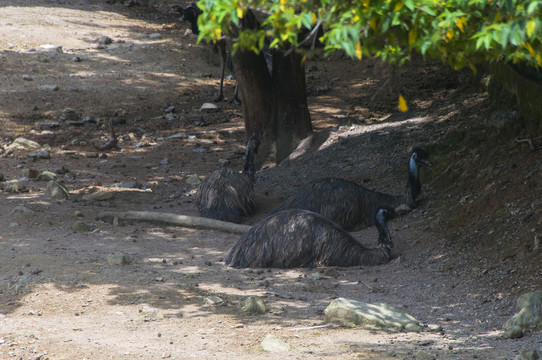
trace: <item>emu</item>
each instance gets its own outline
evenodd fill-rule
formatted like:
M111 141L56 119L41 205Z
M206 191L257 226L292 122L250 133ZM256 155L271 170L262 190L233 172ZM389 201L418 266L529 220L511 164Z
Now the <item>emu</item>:
M297 209L284 210L270 215L255 225L237 241L226 256L225 261L226 265L238 268L283 268L329 266L369 266L385 264L392 259L391 251L393 244L386 221L395 214L393 209L382 208L378 210L374 216L379 235L377 248L367 248L337 224L319 214L307 210Z
M419 180L419 172L420 166L432 167L428 160L429 154L421 148L415 148L410 155L408 165L408 180L404 191L397 195L386 194L368 189L354 182L337 178L325 178L313 181L302 187L285 201L276 211L288 209L306 209L323 215L349 231L358 226L364 227L374 224L374 214L381 208L385 207L396 208L403 203L412 208L416 206L416 199L421 191L421 184Z
M220 59L221 72L218 96L212 102L219 102L224 100L223 89L225 71L226 65L233 74L234 71L232 62L230 57L226 50L226 42L223 40L219 40L213 47L213 51L218 52ZM196 2L184 8L179 7L175 10L181 14L180 22L188 21L191 25L192 34L199 35L199 30L197 20L202 11L197 5ZM237 82L236 84L232 101L237 105L241 104L241 100L239 98Z
M254 190L253 190L255 170L254 161L254 154L257 153L260 142L257 138L251 138L247 143L245 157L245 164L243 172L240 173L229 168L225 168L215 171L206 177L199 186L196 201L197 208L201 216L214 219L231 222L239 222L241 217L254 213L255 208Z

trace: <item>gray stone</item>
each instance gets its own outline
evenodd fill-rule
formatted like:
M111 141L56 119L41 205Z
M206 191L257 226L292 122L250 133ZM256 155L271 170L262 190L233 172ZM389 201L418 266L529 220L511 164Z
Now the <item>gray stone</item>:
M94 226L91 225L81 221L77 221L72 224L72 230L76 232L89 232L94 230Z
M127 182L123 182L112 185L112 187L130 189L146 189L146 187L142 184L136 181L129 181Z
M35 150L40 149L41 145L40 144L36 142L22 137L18 137L8 146L11 147L22 147L26 149Z
M169 163L169 162L168 158L165 158L160 161L160 165L168 165Z
M213 103L205 103L199 108L202 110L211 112L215 111L219 111L220 109L220 107Z
M152 33L154 34L150 34L149 37L151 39L158 39L162 38L162 35L158 33Z
M526 332L530 330L538 331L542 330L542 290L538 290L533 292L525 294L519 297L517 303L517 308L518 312L504 324L503 328L506 337L513 338L521 337Z
M343 298L339 298L331 302L331 303L325 310L325 322L332 323L337 323L346 326L351 327L359 325L364 326L370 326L384 328L406 329L409 331L422 331L418 321L412 316L390 306L390 305L383 303L370 304L358 301Z
M204 300L207 305L218 305L223 303L223 300L219 297L213 295L205 298Z
M54 180L52 180L47 183L46 191L46 195L54 199L59 199L57 200L65 199L69 197L69 192L67 188L62 184Z
M50 159L51 157L50 151L47 149L41 149L36 155L37 159Z
M515 357L514 360L537 360L542 359L542 350L523 350L520 354Z
M45 85L40 85L39 88L41 90L51 91L55 91L59 90L59 89L58 85L52 84L43 84Z
M187 183L190 185L197 185L201 182L198 175L196 174L192 174L194 175L190 175L186 180L186 184Z
M63 53L62 46L60 45L44 44L46 45L40 45L38 48L38 50L45 51L52 51L60 53Z
M396 214L399 215L403 215L408 213L412 211L412 209L405 204L401 204L396 208L394 209Z
M265 304L261 298L256 296L252 296L239 303L238 306L239 310L246 313L261 314L265 314L266 310L266 308Z
M110 37L106 36L101 36L103 37L98 38L96 42L100 45L108 45L112 43L112 39Z
M277 337L274 335L268 334L261 343L262 348L264 351L271 352L286 352L290 350L290 345L281 339Z
M62 112L60 116L60 120L73 122L77 122L81 120L81 115L79 112L72 108L65 108Z
M40 174L39 170L33 169L21 169L20 173L20 177L23 178L32 179L36 179L38 178Z
M121 253L117 253L115 254L111 254L107 255L107 261L109 265L114 265L112 266L121 265L126 265L130 263L129 257L126 255Z

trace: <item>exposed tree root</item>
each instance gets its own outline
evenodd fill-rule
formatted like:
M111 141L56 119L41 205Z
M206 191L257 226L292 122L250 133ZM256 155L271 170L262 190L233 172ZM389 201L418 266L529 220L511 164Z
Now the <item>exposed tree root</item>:
M197 217L160 212L132 211L125 212L104 212L98 215L98 219L117 225L122 223L125 221L142 221L162 223L187 227L209 229L242 234L249 230L251 226L200 217Z

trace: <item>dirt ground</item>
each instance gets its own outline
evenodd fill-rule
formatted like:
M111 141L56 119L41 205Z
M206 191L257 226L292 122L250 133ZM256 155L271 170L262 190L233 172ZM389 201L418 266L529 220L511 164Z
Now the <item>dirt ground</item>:
M312 60L307 63L307 83L313 124L323 142L278 166L266 165L256 174L257 213L243 222L254 224L306 181L327 175L347 178L385 192L398 193L405 184L408 153L413 146L422 146L431 153L432 170L422 169L423 194L418 209L389 223L399 257L384 267L242 270L227 268L221 259L239 235L140 222L119 227L96 219L103 211L145 210L197 215L194 203L196 187L185 182L194 173L201 178L223 165L241 169L245 136L241 108L225 101L218 112L205 112L198 109L216 95L219 69L209 47L184 34L189 25L178 23L165 2L153 10L94 0L0 1L0 133L2 182L0 217L0 359L257 359L512 359L524 349L542 348L541 334L529 334L519 339L502 339L502 324L515 313L515 302L520 295L540 288L542 271L539 245L542 179L540 153L519 140L526 137L512 113L495 107L484 90L474 91L466 73L456 73L437 64L416 61L396 71L371 60L357 62L345 59ZM335 327L300 329L323 324L323 310L338 296L366 302L384 302L410 313L425 326L439 325L443 331L410 333ZM67 200L54 200L45 194L47 182L23 177L27 169L56 172L71 194ZM244 315L235 305L250 295L261 296L269 310L263 315ZM259 344L270 333L289 343L290 351L283 353L264 352ZM38 150L11 146L18 136L34 141L46 148L51 156L36 156ZM109 140L108 120L114 121L119 148L100 151L96 146ZM353 234L369 245L376 241L376 230L369 228ZM395 110L399 92L409 100L410 111L402 115ZM116 266L107 261L110 254L124 254L130 263ZM86 200L85 195L99 191L113 193L102 200ZM211 295L223 299L220 305L210 305L204 300ZM235 81L226 80L226 97L230 99ZM136 181L139 189L114 187ZM73 227L78 221L90 226L85 232ZM102 46L96 41L106 35L113 41ZM41 47L60 44L61 50Z

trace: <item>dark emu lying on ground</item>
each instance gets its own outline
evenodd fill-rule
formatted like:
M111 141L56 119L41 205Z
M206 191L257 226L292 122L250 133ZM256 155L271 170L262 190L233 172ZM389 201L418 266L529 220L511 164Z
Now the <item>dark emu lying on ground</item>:
M287 268L329 266L367 266L384 264L390 261L393 244L387 225L386 220L395 214L393 209L380 209L375 215L375 222L379 233L378 246L374 248L367 248L337 224L318 214L310 211L298 209L290 209L281 211L270 215L255 225L237 241L225 258L226 265L238 268Z
M255 209L254 189L253 191L255 170L254 165L254 155L257 151L260 143L259 139L251 138L247 143L245 158L245 165L242 173L226 168L214 171L203 180L199 186L196 201L197 208L201 216L214 219L231 222L239 222L241 217L254 213Z
M429 154L421 148L415 148L410 155L408 166L408 180L404 191L397 195L386 194L368 189L354 182L343 179L333 178L325 178L313 181L302 187L285 201L276 211L288 209L306 209L321 214L335 222L346 230L353 230L356 226L363 227L372 225L375 219L374 214L381 208L396 208L403 203L412 208L416 206L416 199L421 191L421 184L419 180L419 172L420 166L432 167L428 160Z

